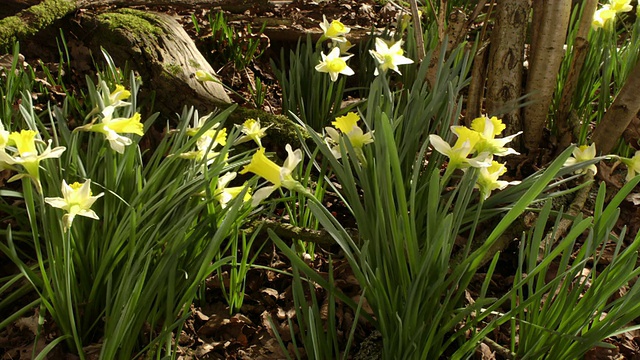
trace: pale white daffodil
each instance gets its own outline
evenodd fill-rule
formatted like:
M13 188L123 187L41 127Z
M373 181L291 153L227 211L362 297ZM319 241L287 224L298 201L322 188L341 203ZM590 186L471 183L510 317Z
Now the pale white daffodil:
M572 153L573 157L570 157L565 161L564 166L569 166L592 160L596 157L596 152L595 143L592 143L590 146L584 145L575 148ZM595 164L591 164L584 168L575 171L576 174L587 174L588 170L592 171L594 175L597 174L597 168Z
M603 7L595 11L594 16L592 22L592 27L595 31L595 29L604 28L609 21L614 21L616 14L616 10L612 9L609 5L604 5Z
M325 73L329 73L330 77L333 82L337 81L339 73L350 77L355 72L347 65L346 61L354 55L350 55L342 57L340 55L340 50L338 47L334 47L329 53L328 55L321 53L322 59L319 64L314 67L316 71Z
M520 183L520 181L510 181L512 182L497 179L507 171L505 164L501 164L496 161L492 161L490 166L480 168L478 177L476 182L475 187L479 189L483 200L486 200L490 195L493 190L502 190L509 185L516 185Z
M253 195L252 204L253 207L259 205L262 201L270 196L272 192L281 187L297 191L306 191L298 181L294 180L291 174L302 159L303 155L300 149L293 150L288 143L285 148L288 154L288 156L281 168L277 164L266 157L264 148L259 148L253 156L250 163L243 168L240 174L244 174L251 172L263 178L268 181L273 185L256 190Z
M480 136L475 146L475 151L478 153L486 152L492 155L501 156L512 155L512 154L516 155L520 154L514 149L505 147L507 143L511 142L514 138L522 133L522 131L512 135L501 138L495 138L495 136L501 133L505 128L505 126L500 119L493 117L480 117L473 120L471 125L471 129L463 126L452 126L451 128L454 133L460 137L466 137L475 132Z
M236 197L244 190L245 186L231 187L227 187L230 181L232 181L237 176L237 172L229 172L218 178L216 189L213 195L214 197L220 204L223 209L226 208L227 204ZM251 198L251 188L248 188L243 198L243 202L248 202Z
M375 38L375 50L369 50L370 54L374 57L378 64L374 73L377 76L380 72L385 73L389 68L401 75L398 66L413 63L413 60L403 56L404 52L402 48L402 41L400 40L389 46L386 41L380 38Z
M48 140L46 149L39 154L36 147L36 143L44 144L45 142L37 138L39 134L35 131L31 130L22 130L19 132L13 132L8 135L8 144L15 145L15 150L11 156L6 152L7 148L0 151L0 162L11 166L15 165L19 165L27 172L16 175L9 179L10 182L17 180L26 176L32 178L36 185L38 192L42 191L39 179L39 166L41 161L48 158L59 158L66 149L63 145L51 149L52 139Z
M346 40L345 35L349 33L351 29L343 24L340 20L333 20L330 24L325 15L323 15L323 20L320 24L320 28L323 30L323 37L319 40L330 39L336 42L345 42Z
M617 13L627 12L631 11L634 7L630 4L632 0L610 0L608 5L610 9L615 11Z
M620 161L627 166L627 175L625 180L628 182L638 174L640 173L640 151L636 151L633 157L630 158L620 157Z
M63 197L45 197L44 201L51 206L66 211L62 218L63 228L65 232L69 230L76 215L87 217L94 219L99 219L98 215L90 208L96 200L104 195L104 192L93 197L90 188L91 180L87 179L83 184L76 182L69 185L63 180L61 189Z
M262 137L266 136L266 130L274 124L272 124L266 127L261 127L260 120L252 119L246 119L242 125L235 125L240 128L243 135L239 137L235 140L234 145L240 144L248 141L252 140L260 147L262 147L261 140Z
M73 131L84 131L97 132L103 134L113 150L123 155L125 147L132 144L132 140L128 137L119 134L135 134L140 136L144 136L144 128L141 122L141 115L136 112L132 117L128 118L121 117L117 119L113 117L116 107L112 106L107 106L102 111L102 117L99 123L95 123L95 120L88 124L77 128Z
M474 151L474 147L478 140L478 136L472 133L459 136L453 147L439 136L434 134L429 135L430 144L436 151L450 158L446 169L465 169L471 166L478 168L487 167L491 165L491 155L485 152L481 153L474 157L468 158L469 155Z

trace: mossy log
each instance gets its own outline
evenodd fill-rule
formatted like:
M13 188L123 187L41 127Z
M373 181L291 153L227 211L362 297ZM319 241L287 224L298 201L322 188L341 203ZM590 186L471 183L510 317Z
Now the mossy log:
M155 103L157 110L165 114L172 114L186 106L193 106L204 112L229 105L231 101L220 82L200 82L195 77L195 72L199 69L214 75L214 71L183 28L174 18L167 14L141 11L129 9L122 9L116 11L82 18L82 26L92 32L87 44L94 54L99 54L101 49L105 49L117 65L122 67L126 63L142 77L145 89L153 89L155 93Z

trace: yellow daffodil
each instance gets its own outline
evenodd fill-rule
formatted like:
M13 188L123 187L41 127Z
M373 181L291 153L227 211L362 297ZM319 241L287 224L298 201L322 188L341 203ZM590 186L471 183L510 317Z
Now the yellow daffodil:
M616 14L616 10L611 9L609 5L605 5L594 13L594 17L592 22L592 26L593 30L605 27L608 21L614 21Z
M638 174L640 173L640 151L636 151L633 157L632 158L628 158L620 157L620 159L627 167L627 172L626 181L629 181Z
M101 193L93 197L90 188L91 180L87 179L84 183L81 184L77 182L67 185L66 181L63 180L61 189L63 197L47 197L43 200L52 207L63 209L67 212L62 216L63 228L65 232L69 230L76 215L87 217L94 219L99 219L96 213L90 209L94 202L99 198L105 194Z
M516 185L520 183L520 181L514 181L510 182L497 179L507 171L505 164L501 164L496 161L492 161L490 166L480 168L479 173L475 187L479 189L483 200L486 200L490 195L492 191L497 189L501 190L505 188L509 185Z
M492 155L503 156L514 154L519 154L517 151L511 148L506 148L505 145L513 140L516 136L520 135L522 131L512 135L501 138L495 138L495 136L499 134L505 129L505 125L500 120L495 117L490 118L486 117L481 117L473 120L471 129L461 126L452 126L451 128L454 133L460 137L470 136L470 132L476 132L479 136L478 142L475 145L475 151L478 153L486 152Z
M116 85L115 90L110 93L108 97L109 101L109 105L115 107L130 105L131 103L123 101L131 97L131 92L127 90L121 85Z
M354 112L350 112L345 115L337 118L332 124L335 128L328 127L324 128L328 136L325 140L331 148L332 153L336 159L341 159L340 143L342 138L338 130L344 134L348 139L355 151L357 156L361 163L366 162L362 150L363 146L373 142L373 131L365 133L363 131L357 124L360 119L359 115Z
M226 145L227 133L227 128L218 129L221 123L216 123L208 130L201 135L215 140L216 145L219 144L223 146ZM197 116L194 119L194 127L190 127L186 129L187 136L195 136L210 118L212 114L211 114L201 117L196 120Z
M375 50L369 50L370 53L378 63L378 65L374 73L377 76L380 71L384 73L389 69L401 74L398 68L398 65L410 64L414 61L404 56L403 57L402 41L397 41L390 46L382 38L376 38L375 43Z
M609 3L609 8L617 13L626 12L630 12L633 8L632 4L631 6L630 4L631 0L610 0Z
M331 81L335 82L337 80L339 73L347 76L353 75L354 71L346 64L346 61L354 55L349 55L344 57L340 57L340 48L334 47L327 56L323 53L321 53L322 59L319 64L315 66L315 70L319 72L329 73Z
M140 114L136 112L131 118L112 118L116 107L112 106L107 106L102 111L102 118L99 123L95 124L95 120L89 124L76 128L75 131L88 131L102 133L109 142L111 148L118 153L124 153L124 148L132 143L131 139L119 134L129 134L144 135Z
M323 21L320 23L320 27L323 31L323 37L321 40L327 39L332 39L333 41L342 42L347 41L343 36L350 32L350 28L346 26L339 20L333 20L330 24L327 20L326 16L323 14Z
M23 130L19 132L13 132L9 134L8 139L9 144L15 145L16 150L12 156L5 151L0 151L0 163L4 163L8 165L19 165L23 167L26 173L16 175L9 179L9 182L14 181L23 177L28 176L32 178L36 184L38 191L42 191L39 179L39 164L43 159L52 158L59 158L66 148L61 146L51 149L51 140L48 141L46 149L42 153L38 154L36 147L36 143L45 143L41 140L36 138L38 133L32 130Z
M350 112L345 115L338 117L331 123L335 128L339 130L343 133L348 133L355 127L357 127L357 123L360 119L359 115L354 112Z
M264 128L260 126L260 120L251 119L247 119L240 128L241 132L245 134L237 138L234 144L238 144L243 143L247 141L252 140L260 147L262 147L261 138L266 135L266 130L273 125L270 125Z
M585 145L580 146L575 148L572 153L573 157L568 158L565 162L563 166L569 166L592 160L595 158L596 154L595 142L589 146ZM592 171L594 175L597 173L597 168L595 164L591 164L585 168L579 169L574 172L577 174L586 174L588 170Z
M219 178L217 182L216 189L214 194L214 198L219 202L222 208L226 208L227 204L236 197L244 190L245 186L233 187L227 187L230 181L236 178L236 172L228 172ZM250 195L251 188L248 188L243 198L243 201L246 202L251 199L251 193Z
M480 168L490 166L490 154L483 152L475 157L469 158L467 157L474 151L474 147L478 140L478 136L472 132L465 134L458 134L458 138L453 147L451 146L439 136L434 134L429 135L430 143L435 150L449 158L448 169L457 169L455 168L465 169L470 166Z
M197 139L196 146L198 150L191 151L177 155L181 158L186 159L190 159L195 160L199 162L204 160L206 157L206 166L211 165L221 153L213 151L218 145L223 145L218 141L220 136L214 138L204 135ZM228 154L225 154L225 158L222 160L226 161L228 157ZM226 141L226 132L224 140Z
M279 166L265 156L265 148L258 149L252 158L250 163L243 168L240 174L244 174L251 172L269 181L274 186L265 187L258 190L253 194L252 206L256 206L262 201L271 195L272 192L281 187L284 187L290 190L305 191L301 184L293 178L291 174L295 168L302 159L302 151L298 149L294 151L288 143L285 148L288 154L288 156L282 167Z

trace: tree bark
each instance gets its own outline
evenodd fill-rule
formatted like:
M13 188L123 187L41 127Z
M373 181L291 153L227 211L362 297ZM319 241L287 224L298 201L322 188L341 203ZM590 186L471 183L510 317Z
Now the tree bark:
M524 109L524 144L530 154L537 152L543 140L543 133L547 120L548 112L556 85L556 77L565 52L564 46L571 12L571 1L565 0L536 0L534 9L533 22L533 28L536 29L532 36L532 56L529 62L530 65L526 91L533 103Z
M491 35L491 43L488 68L486 107L487 113L491 115L501 115L506 127L505 135L510 135L522 130L521 108L516 102L522 94L522 85L525 37L528 26L529 11L531 6L530 0L514 0L499 2L496 9L495 25ZM521 143L513 142L514 147L520 148Z
M607 154L611 152L627 127L640 110L640 98L637 91L640 87L640 60L635 65L615 100L593 132L592 138L592 142L596 144L597 151L602 154Z
M558 153L574 142L573 132L568 120L572 106L573 99L577 86L580 73L584 64L589 47L589 43L587 39L588 33L591 27L591 23L598 4L598 0L587 0L584 5L582 16L574 42L573 47L573 56L565 83L563 89L556 119L556 125L558 133Z

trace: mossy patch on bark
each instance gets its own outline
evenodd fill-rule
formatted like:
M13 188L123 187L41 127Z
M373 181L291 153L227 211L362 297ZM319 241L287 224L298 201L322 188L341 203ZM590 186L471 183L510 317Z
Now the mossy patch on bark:
M10 16L0 20L0 49L4 49L8 50L15 42L22 39L35 34L47 26L51 25L55 21L63 17L76 9L75 1L71 0L44 0L42 3L35 5L24 10L13 16Z
M146 36L156 37L157 35L161 35L163 32L162 28L156 26L158 19L155 15L132 9L122 9L115 12L111 12L100 14L97 18L99 22L106 25L110 31L125 30L141 37Z

